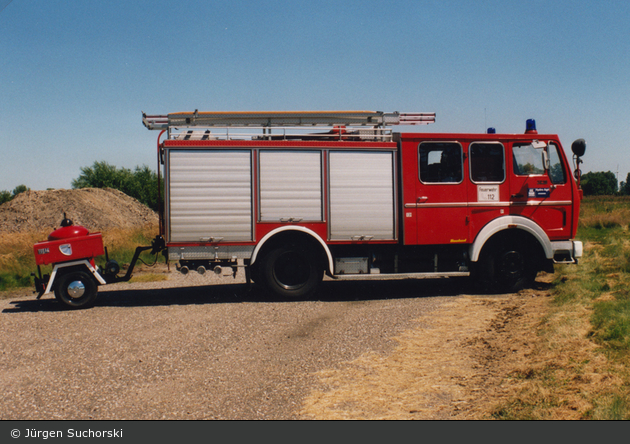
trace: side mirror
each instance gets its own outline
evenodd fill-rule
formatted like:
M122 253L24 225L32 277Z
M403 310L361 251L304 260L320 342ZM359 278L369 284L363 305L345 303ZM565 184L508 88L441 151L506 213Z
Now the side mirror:
M585 153L586 147L586 141L583 139L577 139L572 143L571 148L574 155L578 157L582 157Z
M574 176L577 182L578 189L580 189L580 198L582 197L581 184L581 176L580 165L582 161L581 157L584 155L586 148L586 141L583 139L576 139L572 144L571 148L574 155L574 165L575 167Z

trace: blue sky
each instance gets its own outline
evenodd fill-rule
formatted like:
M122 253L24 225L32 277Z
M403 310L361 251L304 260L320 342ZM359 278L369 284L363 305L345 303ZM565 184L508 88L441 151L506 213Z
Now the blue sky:
M69 188L81 169L101 160L128 169L144 164L156 169L156 132L143 128L140 113L159 114L180 111L296 110L336 110L429 111L438 113L436 124L412 129L423 132L482 132L493 126L498 132L523 133L526 119L535 118L539 132L558 134L569 156L571 142L579 137L588 140L583 171L613 171L623 181L630 170L630 10L630 1L567 1L563 0L483 1L316 1L192 1L0 0L0 67L0 190L11 190L22 183L32 189Z

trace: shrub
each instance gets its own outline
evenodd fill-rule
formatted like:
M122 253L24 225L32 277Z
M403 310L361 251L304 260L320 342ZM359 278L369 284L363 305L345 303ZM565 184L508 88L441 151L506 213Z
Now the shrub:
M1 191L0 192L0 204L2 204L11 200L21 193L29 190L31 189L24 185L19 185L11 192L5 190Z

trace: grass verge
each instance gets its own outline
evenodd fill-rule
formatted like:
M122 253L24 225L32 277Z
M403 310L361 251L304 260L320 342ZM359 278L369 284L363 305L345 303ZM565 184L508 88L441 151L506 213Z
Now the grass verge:
M492 416L498 419L571 419L624 420L630 419L630 328L630 200L626 197L602 197L595 199L584 198L578 236L585 244L584 256L578 266L557 266L552 289L553 303L550 310L539 324L539 341L527 367L512 374L509 383L520 387L519 394L496 408Z

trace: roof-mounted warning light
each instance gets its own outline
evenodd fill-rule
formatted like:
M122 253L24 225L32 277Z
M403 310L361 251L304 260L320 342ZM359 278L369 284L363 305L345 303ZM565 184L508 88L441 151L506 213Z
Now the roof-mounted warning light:
M536 127L536 123L534 119L528 119L526 122L526 129L525 134L538 134Z
M496 129L491 127L487 129L487 134L496 134Z

